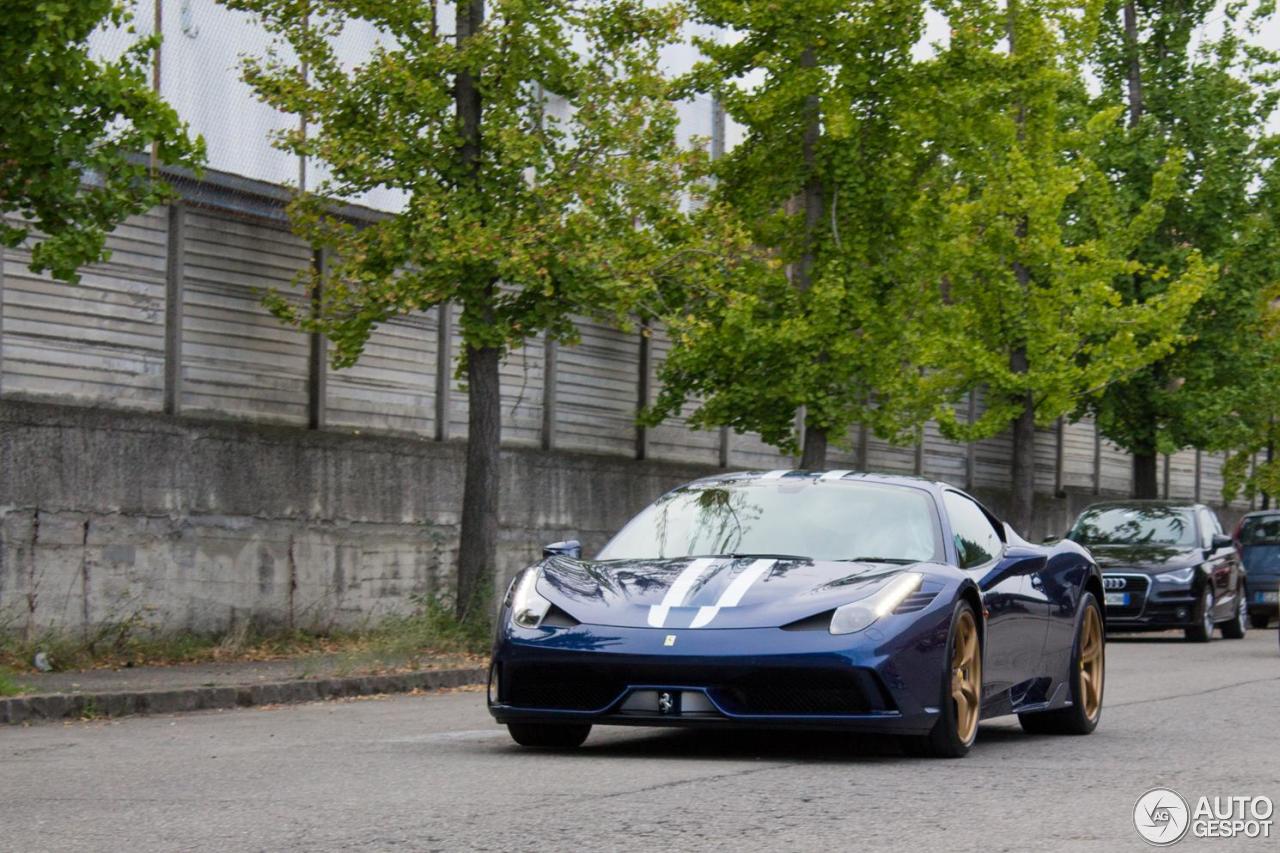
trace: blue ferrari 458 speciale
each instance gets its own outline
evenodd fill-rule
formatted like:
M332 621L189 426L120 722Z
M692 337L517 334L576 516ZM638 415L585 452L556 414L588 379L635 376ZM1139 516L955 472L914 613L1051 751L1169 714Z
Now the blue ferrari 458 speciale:
M491 665L488 698L490 711L521 745L568 748L582 744L594 724L662 726L821 728L900 735L909 752L956 757L969 752L981 719L1015 713L1030 732L1085 734L1095 729L1102 710L1105 636L1102 577L1088 551L1069 540L1045 547L1027 543L968 494L946 485L917 478L846 472L775 471L719 475L675 488L637 515L592 559L583 559L577 541L548 546L541 561L517 574L504 597Z

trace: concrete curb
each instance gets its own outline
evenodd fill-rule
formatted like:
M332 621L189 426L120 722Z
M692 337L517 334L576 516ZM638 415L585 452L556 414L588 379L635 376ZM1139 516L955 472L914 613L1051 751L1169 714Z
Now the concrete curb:
M112 692L32 695L0 699L0 725L91 717L119 717L143 714L165 714L191 711L306 702L347 697L410 692L414 690L429 690L485 683L486 673L482 667L419 671L401 674L339 677L165 690L119 691Z

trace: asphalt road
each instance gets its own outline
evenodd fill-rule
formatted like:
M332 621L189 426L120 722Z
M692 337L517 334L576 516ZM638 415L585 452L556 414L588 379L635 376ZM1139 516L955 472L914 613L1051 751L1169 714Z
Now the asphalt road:
M1131 824L1135 800L1154 785L1169 786L1187 796L1265 794L1280 803L1280 651L1275 629L1197 646L1170 639L1114 640L1108 646L1109 674L1102 722L1094 735L1080 739L1024 736L1013 717L986 722L968 759L947 761L905 758L892 743L774 735L711 736L689 732L598 728L576 754L549 754L521 750L489 719L478 691L0 730L0 849L13 850L578 850L680 851L691 850L1146 850ZM1184 841L1176 849L1275 851L1280 838Z

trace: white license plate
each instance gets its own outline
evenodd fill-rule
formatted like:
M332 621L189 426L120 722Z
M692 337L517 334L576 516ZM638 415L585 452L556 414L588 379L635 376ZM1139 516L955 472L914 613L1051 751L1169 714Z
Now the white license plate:
M1109 592L1105 594L1105 605L1121 607L1129 606L1130 602L1130 594L1122 592Z
M1258 603L1280 603L1280 592L1274 591L1264 591L1262 592L1255 593L1254 601Z

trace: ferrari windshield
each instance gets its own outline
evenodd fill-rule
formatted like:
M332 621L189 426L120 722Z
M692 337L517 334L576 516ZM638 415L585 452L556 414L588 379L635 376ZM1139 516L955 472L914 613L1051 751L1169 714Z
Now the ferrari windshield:
M600 553L598 559L651 559L722 555L794 556L820 560L882 560L894 562L942 561L943 555L937 517L931 497L925 490L888 484L791 478L780 480L727 481L683 487L663 496L633 519Z
M1193 514L1189 508L1153 505L1149 506L1122 506L1102 507L1086 510L1077 521L1068 538L1086 546L1107 545L1134 545L1191 546L1196 545L1196 530Z

